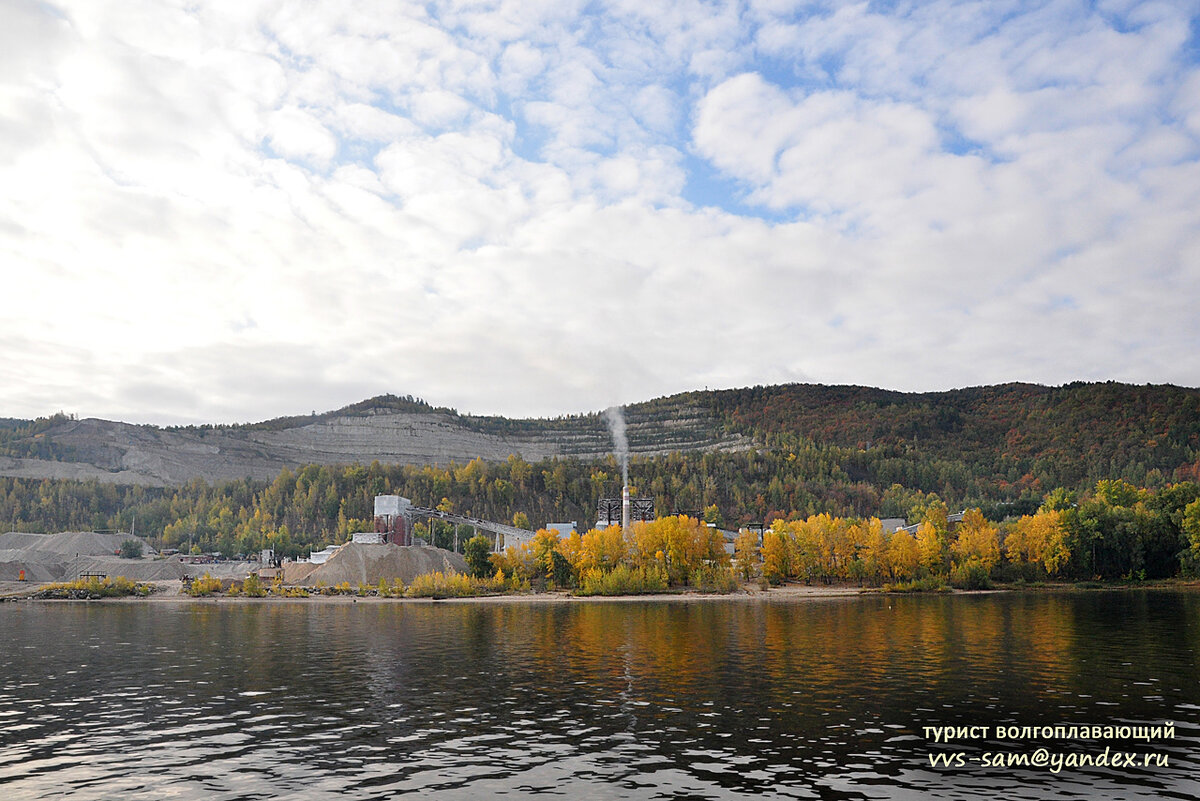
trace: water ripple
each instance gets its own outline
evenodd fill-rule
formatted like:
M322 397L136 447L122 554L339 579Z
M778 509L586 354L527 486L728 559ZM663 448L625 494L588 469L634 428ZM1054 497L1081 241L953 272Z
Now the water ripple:
M915 799L920 798L1196 798L1200 733L1200 606L1190 594L1090 594L845 600L791 604L359 605L2 605L0 620L15 646L0 651L0 792L13 799L102 798L206 799L307 798L380 799L415 791L444 800L486 797ZM1112 745L1167 755L1169 767L1129 769L931 769L923 725L1156 724L1176 721L1174 741ZM1047 747L1077 753L1103 748L1104 743L985 742L955 743L966 755Z

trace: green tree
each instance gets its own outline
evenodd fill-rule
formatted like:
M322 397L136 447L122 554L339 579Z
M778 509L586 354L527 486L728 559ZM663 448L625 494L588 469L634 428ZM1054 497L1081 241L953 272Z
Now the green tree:
M143 542L131 538L123 541L120 547L119 554L121 558L128 559L137 559L141 557L143 553Z
M1181 526L1184 543L1186 547L1183 556L1185 566L1193 575L1200 572L1200 499L1192 502L1185 507L1182 518Z
M491 573L491 563L490 559L492 546L490 541L486 536L476 535L467 541L464 548L464 556L472 576L479 578L488 577Z
M564 588L574 586L576 579L575 571L569 559L558 550L553 550L550 555L550 577L557 588Z

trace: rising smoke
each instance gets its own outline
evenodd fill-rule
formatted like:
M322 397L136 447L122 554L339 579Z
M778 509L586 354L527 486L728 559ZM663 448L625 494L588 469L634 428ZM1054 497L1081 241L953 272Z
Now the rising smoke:
M622 407L614 406L605 410L605 416L614 444L614 453L621 463L622 475L622 486L628 486L628 444L626 436L626 423Z

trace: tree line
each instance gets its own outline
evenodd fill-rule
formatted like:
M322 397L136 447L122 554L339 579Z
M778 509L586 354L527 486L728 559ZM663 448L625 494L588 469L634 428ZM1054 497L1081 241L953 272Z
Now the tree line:
M746 529L737 534L731 559L720 531L693 516L679 515L631 525L627 531L618 526L563 533L541 529L530 543L508 548L504 554L490 554L490 542L482 536L468 541L467 559L475 576L561 587L601 587L609 576L620 576L613 589L625 592L683 586L732 589L737 580L763 579L774 585L791 580L932 588L949 584L970 589L988 588L992 581L1039 581L1051 579L1119 580L1134 581L1200 574L1200 483L1184 482L1156 491L1138 488L1120 480L1102 480L1081 496L1062 489L1049 493L1034 512L995 523L974 508L954 516L937 496L921 498L920 523L890 532L879 517L843 518L825 513L775 522L763 532Z
M659 517L689 516L729 528L762 522L783 541L780 574L793 577L877 580L937 573L933 561L913 563L909 544L885 533L882 547L871 519L901 517L935 531L911 535L928 553L937 540L942 575L971 560L953 551L949 525L940 521L949 509L975 509L956 530L986 543L995 537L1002 559L993 560L991 547L969 551L988 571L1032 564L1054 566L1046 575L1117 578L1127 575L1166 576L1190 567L1187 535L1197 524L1195 480L1140 487L1122 479L1103 479L1084 489L1057 488L1036 497L1027 492L1010 501L978 501L895 483L885 487L852 478L836 449L813 446L796 450L671 456L633 461L637 494L653 496ZM212 485L198 479L176 488L154 488L73 481L0 478L0 522L13 529L45 532L78 529L132 531L150 538L159 547L248 554L268 546L293 557L347 539L352 532L371 529L375 495L400 494L423 506L444 508L466 515L538 528L549 522L574 520L584 533L592 527L597 500L620 494L620 468L614 461L551 460L531 463L514 456L500 464L474 460L462 466L422 467L374 464L339 467L311 465L283 472L272 482L241 480ZM442 545L453 541L451 529L430 531Z

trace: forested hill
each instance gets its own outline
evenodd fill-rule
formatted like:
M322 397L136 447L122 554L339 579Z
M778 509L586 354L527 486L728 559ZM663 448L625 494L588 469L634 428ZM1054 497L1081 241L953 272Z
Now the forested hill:
M598 499L620 494L620 475L603 417L600 413L549 420L515 420L469 416L389 395L329 413L241 426L164 429L57 416L36 421L0 420L0 519L19 530L121 529L136 528L172 547L184 542L233 553L250 553L269 540L297 550L340 541L369 521L374 494L401 494L429 507L444 502L470 516L540 525L553 520L593 520ZM954 509L978 506L992 519L1031 513L1057 488L1087 494L1103 479L1119 479L1170 498L1178 482L1200 482L1200 391L1168 386L1077 384L1056 388L1010 385L911 395L868 388L797 385L681 394L628 407L631 479L639 496L652 498L660 515L687 511L732 525L814 515L905 517L916 520L937 497Z
M820 448L847 484L870 484L880 491L895 483L955 497L1005 499L1058 487L1083 487L1102 478L1123 478L1144 487L1196 476L1200 458L1200 390L1170 386L1077 383L1055 388L1020 383L916 395L864 387L791 385L687 393L628 406L628 440L635 457L761 451L785 455ZM370 463L449 466L480 458L498 464L514 454L532 462L566 458L589 462L604 458L613 446L602 413L546 419L513 419L465 415L409 397L381 396L330 412L245 425L162 428L56 416L35 421L0 420L0 475L28 478L69 478L125 484L176 485L192 480L273 479L284 467Z
M1122 478L1144 486L1182 478L1195 478L1200 455L1200 390L1173 386L1140 386L1112 383L1073 383L1060 387L1014 384L915 394L852 386L787 385L691 394L688 399L720 416L729 431L748 435L767 447L789 449L804 441L857 450L876 451L917 464L924 462L957 463L976 479L1027 488L1086 485L1102 478ZM897 480L909 487L918 483L911 473Z

